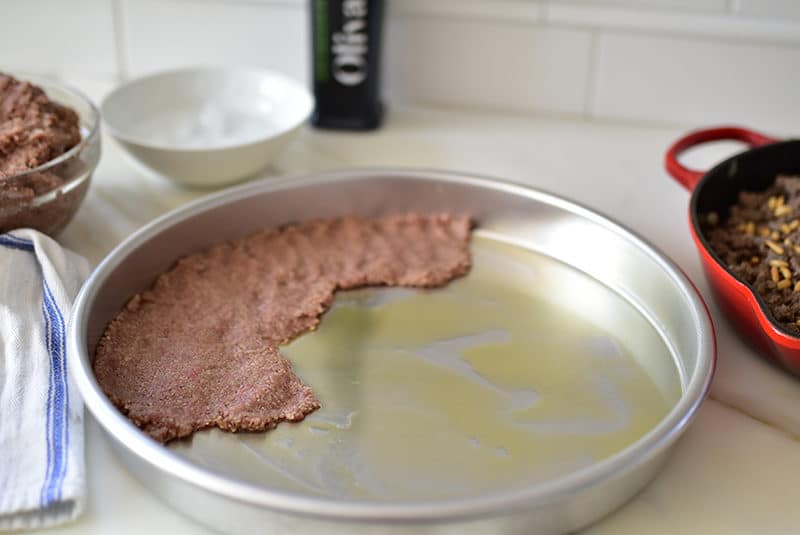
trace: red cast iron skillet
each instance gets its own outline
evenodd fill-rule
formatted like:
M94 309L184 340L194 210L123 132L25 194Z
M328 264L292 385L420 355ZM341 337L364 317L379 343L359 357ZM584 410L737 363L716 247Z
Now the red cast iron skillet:
M689 208L690 229L699 253L704 271L716 301L740 334L762 354L795 374L800 375L800 337L792 334L778 324L752 286L728 269L712 249L700 225L700 216L715 211L724 222L740 191L762 191L770 186L778 174L800 174L800 140L779 141L768 136L740 127L718 127L691 132L679 139L670 147L665 156L665 166L670 175L692 193ZM722 140L739 140L753 147L724 161L707 172L688 169L679 162L678 156L688 149L704 143Z

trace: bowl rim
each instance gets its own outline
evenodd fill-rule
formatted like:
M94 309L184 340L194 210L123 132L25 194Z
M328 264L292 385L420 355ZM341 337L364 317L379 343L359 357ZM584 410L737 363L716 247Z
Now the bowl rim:
M371 521L454 521L534 507L551 500L587 489L643 464L669 448L687 428L707 395L716 366L716 341L710 314L699 292L685 273L666 255L626 226L583 205L529 186L476 174L420 169L376 167L322 172L299 173L247 183L206 196L161 216L127 238L104 258L81 289L74 303L67 336L71 353L70 370L86 405L109 437L137 459L189 485L234 501L285 513L330 520ZM669 276L694 316L698 341L697 358L683 385L681 396L666 415L642 437L619 452L590 466L541 484L483 496L397 504L339 500L298 495L231 478L190 461L147 436L114 407L95 379L86 345L86 326L90 307L101 285L116 267L142 244L159 233L198 214L253 195L305 185L335 182L339 180L367 180L376 176L450 182L490 188L540 201L585 218L631 242L657 263Z
M247 65L199 65L161 70L123 82L106 95L100 105L102 120L111 136L120 141L148 149L174 153L185 153L190 154L205 153L250 147L269 141L290 133L308 120L312 113L315 103L313 95L304 85L297 80L277 70ZM297 118L278 130L241 142L214 143L201 146L176 146L171 144L154 142L137 135L127 133L124 128L116 126L110 120L109 108L123 92L132 90L135 86L147 83L161 78L182 77L193 73L200 73L224 75L232 73L237 74L250 73L279 79L289 87L291 91L302 98L302 113L298 113Z
M14 74L13 77L20 81L28 82L43 89L48 97L61 105L71 107L52 97L48 92L49 87L66 91L76 97L88 106L89 114L89 133L85 136L74 146L59 156L29 170L6 177L4 180L11 180L47 171L79 154L84 148L93 143L99 135L101 121L99 109L87 95L70 84L51 78L33 75L18 75ZM71 187L76 181L85 180L84 176L80 175L34 197L32 204L43 197L51 195L55 191ZM79 118L83 118L82 114L78 114Z

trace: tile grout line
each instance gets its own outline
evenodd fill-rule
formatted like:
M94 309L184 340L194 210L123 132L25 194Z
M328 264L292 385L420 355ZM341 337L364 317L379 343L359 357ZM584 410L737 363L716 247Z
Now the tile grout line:
M800 443L800 435L796 433L778 426L778 425L763 418L750 413L743 408L709 394L708 399L712 400L726 408L755 421L773 430L778 432L793 441Z
M127 49L127 36L125 30L123 0L111 0L112 10L112 30L114 33L115 57L117 64L117 80L122 81L128 78L129 74L128 56Z
M600 31L593 29L590 35L590 52L589 63L587 67L587 77L584 90L585 90L582 115L584 119L589 120L593 119L593 111L594 95L596 88L599 59L600 59Z
M667 129L679 129L683 130L694 127L691 123L675 122L653 119L615 117L600 115L587 117L578 112L570 112L554 110L540 109L523 110L508 108L497 108L459 103L454 104L427 100L404 100L400 101L392 101L392 105L423 110L445 111L510 116L520 116L528 118L538 118L571 121L582 121L595 124L602 124L627 127Z
M199 2L216 4L223 3L240 4L269 6L290 7L304 7L306 4L306 0L176 0L188 3Z
M618 24L607 24L587 23L575 21L557 20L547 20L542 22L547 27L577 30L629 34L633 35L657 38L661 37L707 43L719 43L727 45L760 46L766 46L778 48L795 50L800 49L800 40L794 39L776 38L772 39L764 36L739 36L732 34L703 32L695 30L681 30Z

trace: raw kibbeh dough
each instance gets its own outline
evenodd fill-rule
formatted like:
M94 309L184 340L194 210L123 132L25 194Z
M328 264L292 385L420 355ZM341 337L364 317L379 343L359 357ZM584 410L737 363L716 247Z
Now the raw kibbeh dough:
M703 227L711 247L727 266L740 277L751 285L761 297L776 320L784 329L796 335L800 333L800 176L777 176L774 185L762 192L740 192L737 204L731 207L730 214L724 222L720 222L718 213L705 214Z
M10 180L14 175L28 171L61 155L79 143L81 138L77 112L50 100L41 88L26 82L20 81L0 72L0 202L29 202L37 195L47 192L60 185L64 181L54 173L36 173L20 179Z
M375 285L418 287L436 287L468 272L471 262L469 243L472 225L468 216L401 214L372 219L348 217L311 221L263 231L181 259L171 270L161 275L149 290L134 296L109 325L99 343L94 364L95 377L112 402L151 437L162 442L190 435L196 430L214 426L229 431L263 431L284 420L297 421L320 406L320 402L293 372L290 363L276 347L315 327L331 303L336 290Z

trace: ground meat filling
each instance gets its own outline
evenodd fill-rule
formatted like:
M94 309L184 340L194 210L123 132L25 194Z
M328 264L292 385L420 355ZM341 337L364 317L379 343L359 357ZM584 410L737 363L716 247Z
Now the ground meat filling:
M711 247L729 268L756 289L779 324L791 333L800 335L800 177L779 175L773 186L763 192L740 192L738 203L732 207L728 219L721 223L717 213L704 214L702 224Z
M214 426L229 431L263 431L284 420L297 421L320 406L320 402L292 371L291 365L276 347L315 327L331 303L336 290L372 285L436 287L468 272L471 262L469 247L471 224L467 216L403 214L374 219L347 217L312 221L264 231L181 259L171 270L161 275L150 289L133 297L106 329L97 349L94 369L98 382L114 404L151 437L163 442L190 435L196 430Z

